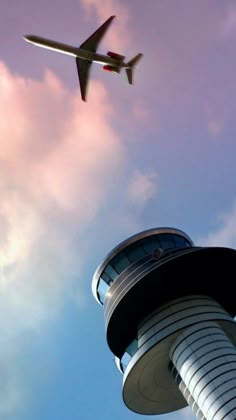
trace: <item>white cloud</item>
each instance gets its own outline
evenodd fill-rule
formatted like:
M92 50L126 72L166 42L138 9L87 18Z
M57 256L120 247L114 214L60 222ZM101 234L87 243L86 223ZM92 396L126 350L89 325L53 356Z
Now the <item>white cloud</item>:
M231 209L229 212L221 214L218 218L218 223L219 227L214 230L215 231L209 233L206 237L201 238L196 242L204 246L222 246L236 248L236 199Z
M0 321L1 339L9 344L0 346L0 363L1 381L0 414L5 418L9 414L19 410L25 399L24 378L19 367L24 348L21 337L26 332L36 334L48 326L58 315L63 305L73 299L81 306L81 295L78 291L81 285L78 279L85 259L85 249L81 246L83 234L96 216L124 165L125 157L122 142L111 127L112 108L104 87L99 83L92 82L92 93L89 99L89 106L81 101L79 91L70 92L52 72L47 71L43 81L39 82L13 75L4 64L0 62L0 190L1 198L0 209L1 245L0 262ZM12 347L12 357L8 357L8 346Z
M5 403L0 403L0 416L6 418L15 412L19 412L32 396L21 367L21 360L25 351L24 337L31 335L43 335L49 325L56 321L66 303L74 302L81 307L84 303L83 286L80 281L80 274L87 257L89 241L94 240L94 232L87 235L91 225L101 212L105 210L109 226L115 231L119 227L119 234L125 234L140 221L139 215L145 205L157 192L157 177L155 173L134 172L125 196L122 183L127 165L125 151L122 141L112 128L113 110L105 89L100 83L91 81L92 89L88 104L81 101L79 91L69 91L51 71L46 71L42 82L28 79L12 74L4 64L0 62L0 192L1 196L0 211L0 226L1 230L0 245L0 321L1 339L4 343L0 348L0 360L1 388ZM118 207L110 202L111 196L116 199L122 192L122 205ZM134 217L133 206L138 211L138 217Z
M128 187L128 194L130 201L136 205L145 206L149 199L153 198L156 194L158 187L157 178L157 174L154 172L144 173L140 171L135 171L131 180Z

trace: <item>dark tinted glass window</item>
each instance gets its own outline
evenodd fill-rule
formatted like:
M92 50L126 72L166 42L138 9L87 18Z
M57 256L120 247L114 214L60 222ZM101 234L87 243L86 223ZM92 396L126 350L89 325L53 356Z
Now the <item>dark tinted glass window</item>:
M108 284L101 278L100 277L98 288L99 292L102 293L105 297L105 295L107 292L109 288Z
M180 248L183 247L190 246L190 245L186 240L186 239L180 236L176 235L175 236L176 247Z
M160 242L161 246L160 247L165 250L168 249L175 248L175 243L174 243L172 235L166 234L160 234L159 237Z
M114 269L111 264L108 264L104 271L104 273L108 275L111 279L112 280L114 280L118 275L118 274Z
M136 244L136 246L134 245L126 250L126 254L131 263L136 261L141 258L145 255L145 253L141 246L138 245L140 244Z
M160 242L158 238L156 237L151 237L149 238L145 238L142 242L142 246L146 254L149 254L153 252L154 250L155 249L160 247Z
M138 347L138 343L136 339L135 340L134 339L128 347L127 346L126 352L131 356L133 356L137 351Z
M108 284L112 281L111 277L104 272L103 272L101 277L102 277L103 280Z
M108 284L101 278L100 279L98 285L98 291L99 297L102 303L104 302L105 296L109 288Z
M116 272L120 273L131 263L124 252L120 252L111 262L112 267L116 270Z
M121 363L123 371L124 372L128 364L131 359L131 357L128 353L124 353L123 357L122 355Z
M105 296L101 294L98 292L98 297L99 301L103 304L105 299Z
M192 247L188 240L183 237L179 235L166 233L161 234L142 239L142 240L135 244L128 246L125 251L120 252L107 266L101 276L98 291L100 295L104 297L109 287L122 271L126 269L129 265L150 254L157 248L161 248L165 250L188 247Z
M121 363L123 370L124 372L126 368L131 359L136 352L137 352L138 348L138 343L136 339L135 340L131 342L131 343L127 348L121 359Z
M186 248L187 247L192 247L192 246L189 242L189 240L188 242L185 238L184 240Z

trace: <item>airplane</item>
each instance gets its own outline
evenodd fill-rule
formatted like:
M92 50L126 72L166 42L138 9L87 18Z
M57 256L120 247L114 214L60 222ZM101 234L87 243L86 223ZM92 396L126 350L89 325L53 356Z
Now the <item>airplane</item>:
M144 54L139 53L134 58L127 62L125 62L125 56L116 53L109 50L106 55L95 53L100 42L115 16L112 16L100 26L86 41L81 44L79 48L73 46L58 42L34 35L25 35L24 40L38 46L73 56L75 57L79 80L82 100L86 101L87 88L88 84L90 69L92 63L95 62L103 65L103 69L110 72L120 73L121 69L125 69L129 84L133 84L133 71L134 67Z

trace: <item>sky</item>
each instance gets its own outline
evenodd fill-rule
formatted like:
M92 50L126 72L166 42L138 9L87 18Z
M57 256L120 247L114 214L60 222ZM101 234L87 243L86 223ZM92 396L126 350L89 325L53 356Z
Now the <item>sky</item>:
M106 343L102 310L91 294L91 279L97 267L109 251L121 241L140 231L155 227L167 226L183 229L197 245L228 246L236 249L236 117L236 2L232 0L149 0L148 5L141 0L21 0L1 0L0 27L0 187L1 194L0 213L0 418L5 420L75 420L146 419L128 410L122 400L122 377L114 365L113 356ZM144 54L135 71L134 86L128 85L125 74L110 74L94 63L92 69L87 103L81 101L76 68L73 58L31 45L23 40L24 34L35 34L78 46L111 15L117 15L99 47L99 52L114 51L130 59L140 52ZM176 413L156 417L162 420L190 420L195 418L187 408Z

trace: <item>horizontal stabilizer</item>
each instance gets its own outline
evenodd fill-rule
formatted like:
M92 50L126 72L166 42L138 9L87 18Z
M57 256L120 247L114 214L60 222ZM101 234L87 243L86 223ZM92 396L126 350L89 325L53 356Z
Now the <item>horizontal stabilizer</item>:
M129 84L133 84L133 71L134 67L142 57L144 55L140 53L134 57L134 58L130 60L127 64L126 72Z

